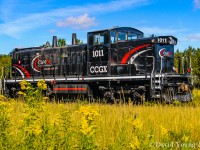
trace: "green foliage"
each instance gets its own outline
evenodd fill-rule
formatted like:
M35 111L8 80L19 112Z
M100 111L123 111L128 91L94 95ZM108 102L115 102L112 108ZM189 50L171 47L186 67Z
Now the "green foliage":
M83 44L83 41L79 39L76 39L77 44Z
M182 58L185 57L186 59L184 61L185 64L188 64L185 69L186 72L187 68L189 68L189 56L191 59L192 73L194 81L194 86L196 87L200 87L200 48L198 48L196 49L190 46L189 45L188 49L187 49L182 52L178 50L175 53L175 62L174 64L177 69L178 67L178 58ZM181 68L181 73L183 73L182 69ZM182 68L182 64L180 64L181 66Z
M22 97L28 105L30 107L34 107L32 108L36 107L42 103L45 98L44 96L43 98L42 91L47 89L47 85L44 80L42 80L38 81L37 85L37 89L36 87L35 89L31 83L26 81L27 80L23 80L19 83L21 87L21 91L18 92L18 95L21 95Z
M10 130L9 128L11 125L9 117L9 113L10 111L9 106L10 106L9 104L5 102L0 100L0 149L9 149L11 146L10 140L10 136L9 134Z
M0 55L0 78L2 75L2 68L6 66L11 66L11 57L8 55Z
M62 38L58 39L58 45L59 47L66 46L66 40L64 39L60 39Z
M86 150L117 149L145 149L151 150L160 149L186 149L198 148L200 137L200 131L198 130L200 125L199 116L200 111L199 107L181 106L163 106L159 105L151 106L137 106L113 104L114 105L95 104L67 103L49 103L47 102L32 108L33 105L27 105L27 103L20 100L16 101L8 100L4 102L3 98L0 102L0 149L56 149L82 149ZM192 147L188 144L193 144Z

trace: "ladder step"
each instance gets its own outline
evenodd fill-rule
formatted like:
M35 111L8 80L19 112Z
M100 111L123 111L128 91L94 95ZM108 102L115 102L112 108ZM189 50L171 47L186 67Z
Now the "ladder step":
M154 83L161 83L161 81L159 80L152 81L154 80L151 81Z
M155 86L155 89L161 89L161 86Z
M152 98L158 98L162 97L158 94L154 95L152 95Z

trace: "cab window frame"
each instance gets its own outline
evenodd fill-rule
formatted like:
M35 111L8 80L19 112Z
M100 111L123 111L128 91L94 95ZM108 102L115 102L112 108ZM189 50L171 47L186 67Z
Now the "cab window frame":
M109 43L108 38L109 40L108 36L109 38L108 33L109 32L103 31L105 32L101 32L93 33L93 45L104 45Z
M118 31L117 34L117 41L127 41L127 32L122 31ZM121 34L121 35L120 36L120 34Z

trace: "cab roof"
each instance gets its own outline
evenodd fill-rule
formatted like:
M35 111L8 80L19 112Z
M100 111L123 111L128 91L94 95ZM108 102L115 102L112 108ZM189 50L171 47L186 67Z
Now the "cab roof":
M99 32L112 31L112 30L115 31L129 31L133 32L137 34L145 34L143 32L137 29L130 27L115 27L111 28L102 30L98 30L90 32L87 33L95 33Z

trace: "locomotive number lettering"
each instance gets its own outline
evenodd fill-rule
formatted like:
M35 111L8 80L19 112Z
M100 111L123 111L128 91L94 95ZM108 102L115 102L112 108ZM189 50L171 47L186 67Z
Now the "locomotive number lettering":
M96 57L100 57L104 56L104 53L103 52L105 51L101 50L96 50L92 51L93 55L91 56Z
M107 71L107 66L91 66L90 69L90 73L106 73Z
M158 43L167 43L167 38L158 38Z

